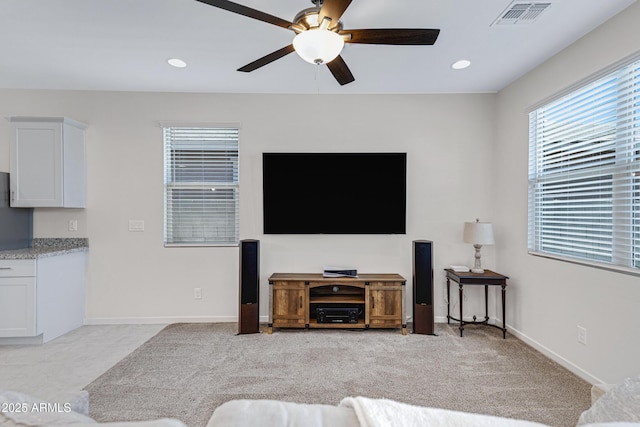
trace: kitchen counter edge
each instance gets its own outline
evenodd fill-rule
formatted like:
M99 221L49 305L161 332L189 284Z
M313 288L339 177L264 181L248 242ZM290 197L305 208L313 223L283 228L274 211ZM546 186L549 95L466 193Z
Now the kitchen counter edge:
M78 252L87 252L89 247L87 238L34 238L32 242L32 248L13 249L0 251L0 260L12 260L35 259L46 257L63 255Z

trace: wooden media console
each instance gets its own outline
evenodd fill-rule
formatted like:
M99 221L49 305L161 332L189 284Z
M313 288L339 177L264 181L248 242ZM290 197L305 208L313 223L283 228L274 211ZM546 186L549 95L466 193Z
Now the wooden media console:
M378 328L401 328L402 334L406 336L405 295L406 280L398 274L362 274L355 278L341 277L337 278L325 277L321 274L287 273L274 273L269 279L269 303L270 307L268 329L268 334L272 333L273 328L334 328L361 329Z

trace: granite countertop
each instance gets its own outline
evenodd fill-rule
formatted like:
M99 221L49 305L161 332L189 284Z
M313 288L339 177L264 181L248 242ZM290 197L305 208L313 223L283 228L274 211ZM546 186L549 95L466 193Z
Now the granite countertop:
M75 252L82 252L88 250L88 238L34 238L32 242L32 247L30 248L7 250L0 251L0 260L10 260L31 259L68 254Z

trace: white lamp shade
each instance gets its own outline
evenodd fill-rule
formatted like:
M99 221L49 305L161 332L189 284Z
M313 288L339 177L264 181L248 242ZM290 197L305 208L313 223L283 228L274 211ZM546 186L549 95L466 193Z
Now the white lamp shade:
M464 227L463 238L465 243L477 244L482 245L490 245L494 244L493 227L491 223L475 222L465 222Z
M301 58L307 62L314 64L329 63L338 56L344 47L344 41L342 37L335 32L323 29L310 29L296 35L293 40L293 45L296 52Z

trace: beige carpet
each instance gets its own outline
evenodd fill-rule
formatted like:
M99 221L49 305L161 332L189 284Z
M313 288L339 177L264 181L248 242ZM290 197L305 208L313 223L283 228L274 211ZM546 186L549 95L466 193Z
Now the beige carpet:
M437 336L413 335L402 336L398 330L282 330L269 334L236 335L237 324L174 324L166 328L86 387L90 394L90 415L99 421L144 420L162 417L177 417L192 427L204 426L215 408L226 401L239 398L274 399L306 403L338 404L343 397L360 395L375 398L387 398L411 404L531 420L555 426L575 426L581 412L590 406L590 385L514 337L503 340L501 331L493 328L467 327L463 339L458 336L457 325L436 324Z

